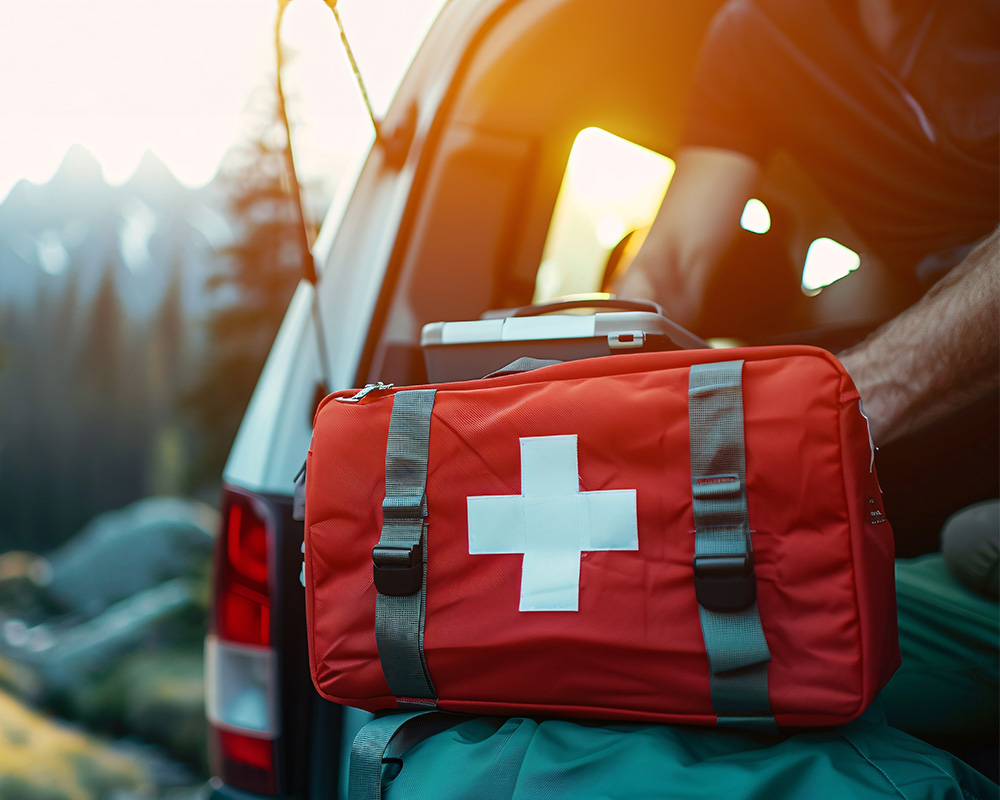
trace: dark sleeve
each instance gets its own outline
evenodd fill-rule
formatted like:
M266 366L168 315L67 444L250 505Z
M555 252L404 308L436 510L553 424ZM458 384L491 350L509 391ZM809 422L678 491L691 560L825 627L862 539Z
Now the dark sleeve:
M759 124L760 111L755 102L754 64L751 55L753 29L759 12L748 0L731 0L715 15L703 42L696 69L688 115L681 141L684 146L713 147L742 153L761 163L767 152L766 137Z

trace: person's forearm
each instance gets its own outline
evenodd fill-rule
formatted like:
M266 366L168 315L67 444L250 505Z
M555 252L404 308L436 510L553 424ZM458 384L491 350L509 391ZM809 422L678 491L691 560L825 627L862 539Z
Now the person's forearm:
M860 392L875 442L882 445L958 410L998 385L1000 376L1000 228L932 289L919 302L878 329L863 343L839 355Z

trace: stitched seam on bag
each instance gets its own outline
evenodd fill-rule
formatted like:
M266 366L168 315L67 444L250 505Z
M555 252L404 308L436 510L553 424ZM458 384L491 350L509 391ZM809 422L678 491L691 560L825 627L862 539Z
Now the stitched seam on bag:
M848 735L842 732L838 731L838 735L848 742L855 751L868 763L884 777L898 794L906 800L908 800L907 796L892 779L885 770L877 764L865 753L861 749Z
M938 764L922 754L914 754L921 760L928 764L942 774L946 778L952 782L962 793L964 797L974 800L979 800L976 796L966 790L955 776L951 775Z
M306 546L312 544L311 527L304 518L303 523L303 550L304 584L306 620L307 634L307 651L310 669L310 678L321 695L322 691L319 687L319 661L315 645L315 623L315 610L313 592L309 591L309 587L314 584L312 570L311 546ZM312 447L310 443L306 461L306 469L312 459Z
M861 672L858 681L860 691L856 710L859 715L864 708L866 655L864 645L863 615L858 588L859 567L855 551L854 531L852 523L853 509L850 498L850 492L847 483L848 470L847 457L847 450L845 446L844 413L845 409L844 404L838 401L837 410L837 422L840 456L840 467L842 482L844 507L848 516L849 542L852 584L857 622L858 639L857 644ZM842 393L847 380L845 374L841 374L838 398Z

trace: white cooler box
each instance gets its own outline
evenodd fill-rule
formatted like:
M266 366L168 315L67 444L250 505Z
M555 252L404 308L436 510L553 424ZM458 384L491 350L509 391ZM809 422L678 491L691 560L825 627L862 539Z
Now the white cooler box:
M523 357L567 361L619 353L708 348L706 342L663 316L658 306L652 303L611 299L588 299L556 302L500 312L504 315L479 320L429 323L422 328L421 342L429 383L436 383L478 379ZM596 313L577 313L590 308ZM599 310L604 308L628 310Z

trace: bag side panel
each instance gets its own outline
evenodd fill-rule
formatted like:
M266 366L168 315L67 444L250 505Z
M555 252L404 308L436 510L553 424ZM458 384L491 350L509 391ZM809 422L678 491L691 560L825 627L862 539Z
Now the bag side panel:
M885 514L875 466L873 446L857 392L849 378L845 376L845 398L842 408L842 424L845 444L844 469L848 506L852 519L852 538L859 610L862 625L863 675L863 694L866 705L871 702L899 667L900 661L894 567L894 543L893 532Z
M381 529L381 504L385 494L385 461L392 397L384 397L350 405L329 402L317 414L306 476L306 605L311 672L316 689L327 699L373 711L397 706L382 674L375 641L375 598L371 550L379 541Z

